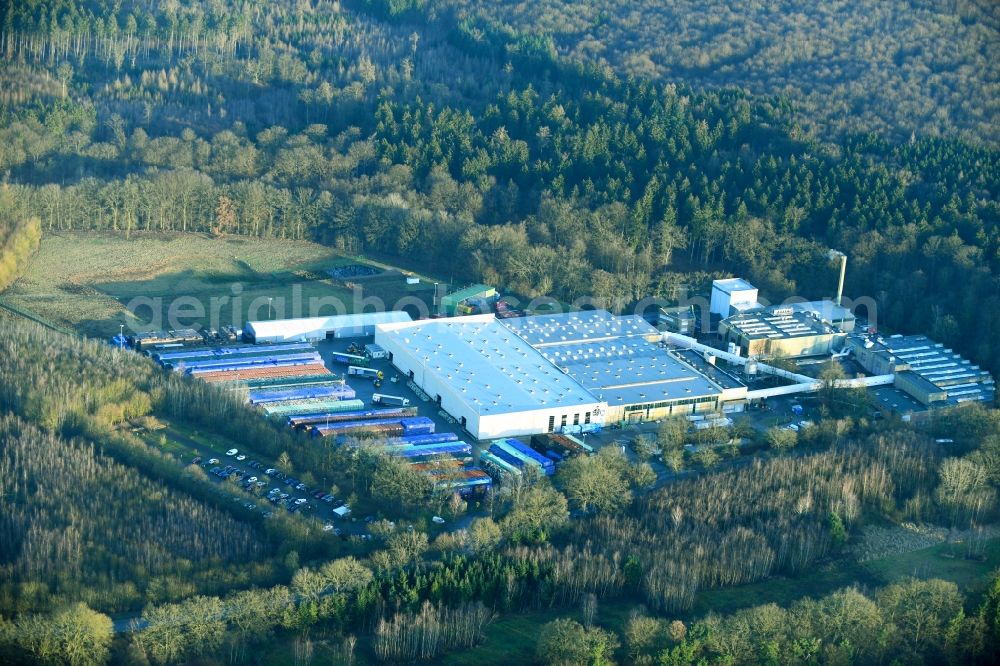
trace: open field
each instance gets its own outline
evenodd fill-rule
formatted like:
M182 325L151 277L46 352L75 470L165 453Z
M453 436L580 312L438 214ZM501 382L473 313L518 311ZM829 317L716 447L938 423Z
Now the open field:
M344 257L330 249L310 242L211 237L201 234L134 234L130 239L107 233L46 234L24 273L2 296L4 302L51 324L95 336L107 336L118 332L119 323L135 330L169 328L172 303L177 325L222 326L256 318L320 315L354 311L364 306L363 297L379 296L390 305L402 296L433 288L425 283L408 289L399 273L358 281L359 290L348 289L325 272L339 265L359 263L358 258ZM382 288L391 280L393 289Z

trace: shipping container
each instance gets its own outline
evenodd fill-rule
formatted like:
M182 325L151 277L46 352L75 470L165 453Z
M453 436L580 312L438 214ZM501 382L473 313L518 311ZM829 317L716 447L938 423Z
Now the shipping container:
M352 399L356 397L355 391L344 383L326 387L307 387L283 390L250 391L249 400L252 404L272 402L281 402L314 398L327 398Z
M520 476L521 472L520 468L498 457L487 451L483 451L480 457L480 464L492 477L498 481L502 481L508 478L513 477Z
M435 487L440 490L454 490L462 496L485 494L492 486L492 479L486 472L472 468L460 478L456 479L450 478L441 479L435 482Z
M349 399L341 400L329 398L319 398L315 399L260 404L262 408L268 415L277 416L287 416L293 414L305 415L313 413L357 411L364 408L364 402L359 399Z
M574 437L564 434L551 433L547 434L534 435L531 439L531 447L543 455L555 454L562 459L579 455L590 455L593 451L591 447L585 445Z
M320 374L327 372L324 366L320 364L304 365L277 367L254 367L235 370L228 370L196 374L197 378L203 381L233 382L264 378L293 377ZM328 374L327 380L333 376Z
M400 437L393 437L386 440L382 445L384 451L391 454L395 454L413 447L430 447L450 444L461 443L459 439L451 433L446 433L442 435L435 434L427 435L415 435Z
M248 357L272 354L280 354L297 352L301 353L314 349L313 345L306 343L292 343L290 344L268 345L250 345L215 347L194 347L186 348L180 351L158 351L151 353L151 357L163 364L171 364L175 365L180 361L192 361L202 359L211 359L236 358L244 356Z
M279 366L323 363L318 352L314 352L246 357L240 357L229 359L216 359L195 361L174 366L175 370L193 374L201 372L210 372L216 370L225 370L247 368L257 366Z
M416 471L425 472L429 473L440 469L453 470L465 468L466 463L456 458L443 458L432 462L414 461L410 461L411 468Z
M385 437L396 436L402 436L404 432L403 426L399 420L382 421L374 420L370 421L355 421L326 424L317 424L311 427L312 435L325 436L351 435L363 432L374 433Z
M332 362L362 367L366 367L370 365L370 360L365 356L340 352L333 352L331 355Z
M515 456L499 447L495 447L491 446L487 452L506 463L520 470L524 468L528 463L524 460Z
M195 344L204 342L204 338L201 333L193 329L177 329L179 330L162 331L142 333L137 333L129 337L133 347L138 350L148 349L156 346L172 344Z
M253 389L266 389L289 388L300 386L306 386L316 384L325 384L330 381L333 376L329 373L321 373L323 374L295 375L286 377L260 378L253 379L243 382L246 388Z
M431 418L420 416L403 418L402 423L404 427L405 435L433 434L436 426Z
M496 455L504 459L509 459L499 453L503 452L523 461L540 466L547 475L552 475L556 469L553 461L543 456L529 447L519 440L512 438L497 440L492 443L489 450Z
M399 457L408 459L421 458L429 459L438 456L448 455L458 458L471 456L472 450L470 444L459 442L450 443L426 446L413 446L392 454Z
M407 409L394 409L360 410L341 412L333 412L306 414L296 414L288 417L288 424L293 427L299 427L323 423L329 423L351 421L376 420L383 420L393 418L402 418L416 415L416 409L411 408Z
M426 434L411 435L394 438L387 441L387 445L425 445L460 441L458 437L455 433L432 433Z

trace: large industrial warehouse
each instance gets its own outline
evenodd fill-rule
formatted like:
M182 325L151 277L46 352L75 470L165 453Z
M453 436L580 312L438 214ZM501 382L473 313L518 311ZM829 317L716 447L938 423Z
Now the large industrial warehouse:
M726 387L713 381L660 343L661 333L638 315L618 317L601 310L505 320L504 324L536 349L558 368L572 377L595 396L608 403L607 422L634 422L657 419L674 414L688 414L719 409L725 404L732 406L743 405L747 388L742 385Z
M606 405L553 366L539 353L504 326L491 314L444 319L382 324L376 327L375 342L387 350L392 364L411 379L444 409L458 419L468 431L480 440L552 431L569 423L603 424Z
M546 432L577 432L597 428L608 422L655 420L667 415L739 408L745 403L746 387L727 375L723 381L713 380L660 343L660 333L640 317L617 317L603 310L500 320L490 315L377 325L375 341L389 352L392 363L462 423L479 440Z
M995 397L995 382L988 372L952 351L922 335L881 337L877 336L853 335L847 339L854 357L865 370L874 374L894 374L894 392L902 392L917 402L908 405L906 400L899 401L909 412L951 406L967 402L992 403Z
M795 357L828 354L843 336L814 316L787 306L740 313L722 320L719 326L719 334L725 341L734 343L747 357Z

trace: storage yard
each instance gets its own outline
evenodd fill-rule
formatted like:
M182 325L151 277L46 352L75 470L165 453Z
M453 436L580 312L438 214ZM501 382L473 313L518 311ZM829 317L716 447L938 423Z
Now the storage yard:
M548 477L564 459L595 453L585 438L607 427L624 427L679 415L707 425L732 422L720 415L742 411L752 402L819 390L814 377L766 365L767 355L827 358L847 337L854 367L876 375L849 379L845 385L869 387L876 406L914 410L994 397L993 380L981 370L923 337L881 339L837 331L812 311L760 307L751 284L724 281L728 291L718 289L716 306L731 313L718 324L727 353L679 333L661 332L638 315L619 316L600 310L520 317L498 317L493 313L414 321L404 312L247 322L240 343L217 346L183 346L184 342L146 343L147 352L166 369L239 390L261 413L305 434L304 446L325 441L340 446L376 446L431 478L436 489L473 497L530 469ZM733 307L733 293L743 299Z
M341 341L331 334L331 340L319 346L310 342L155 349L149 355L166 369L246 392L247 401L259 409L263 418L279 419L289 427L306 432L314 438L331 438L340 445L377 445L389 454L404 460L429 477L440 491L456 491L463 496L480 495L492 486L492 477L473 464L473 447L453 432L446 432L440 427L444 419L418 415L418 407L408 406L411 398L377 392L386 373L393 373L383 353L376 345L362 346ZM404 393L419 401L401 382L392 386L392 393ZM286 330L304 331L302 322L294 322ZM388 320L410 319L403 313L394 313ZM351 317L350 326L364 326L363 320ZM337 320L338 326L348 320Z

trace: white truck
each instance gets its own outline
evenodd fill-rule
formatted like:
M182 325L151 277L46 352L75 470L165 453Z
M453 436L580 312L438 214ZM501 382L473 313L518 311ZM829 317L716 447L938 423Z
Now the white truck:
M404 407L409 406L410 402L409 399L402 397L376 393L372 395L371 403L376 404L383 404L393 406Z
M383 379L384 375L382 371L372 368L356 366L348 366L347 375L362 377L374 380L379 380Z

